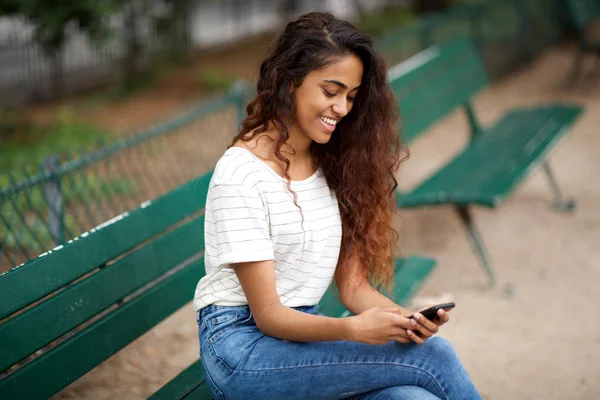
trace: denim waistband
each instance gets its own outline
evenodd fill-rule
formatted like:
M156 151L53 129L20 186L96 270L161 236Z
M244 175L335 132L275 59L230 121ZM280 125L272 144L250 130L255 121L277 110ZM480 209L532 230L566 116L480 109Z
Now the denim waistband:
M200 321L201 316L205 315L221 310L227 310L234 311L238 310L242 312L250 313L250 309L248 305L230 306L226 306L211 304L204 307L197 312L197 321ZM307 313L314 314L318 314L318 305L308 305L310 306L305 306L291 307L296 310Z

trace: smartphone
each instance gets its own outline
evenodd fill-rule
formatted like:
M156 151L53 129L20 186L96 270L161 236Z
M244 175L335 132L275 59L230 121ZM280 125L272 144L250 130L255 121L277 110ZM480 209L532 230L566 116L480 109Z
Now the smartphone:
M446 311L450 310L455 307L455 303L453 302L449 302L451 303L445 303L436 305L424 310L419 312L424 316L424 317L431 321L436 321L434 320L438 317L437 313L439 309L444 309L442 310ZM413 318L413 315L412 315L407 318Z

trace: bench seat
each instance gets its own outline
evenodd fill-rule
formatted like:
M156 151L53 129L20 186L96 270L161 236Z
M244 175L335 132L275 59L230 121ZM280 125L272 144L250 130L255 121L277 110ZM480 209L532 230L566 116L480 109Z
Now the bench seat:
M450 204L468 205L477 204L489 207L497 207L547 154L567 133L567 129L582 111L582 107L556 104L548 106L514 110L510 112L491 128L475 139L455 158L412 191L398 196L398 206L407 208L427 205Z

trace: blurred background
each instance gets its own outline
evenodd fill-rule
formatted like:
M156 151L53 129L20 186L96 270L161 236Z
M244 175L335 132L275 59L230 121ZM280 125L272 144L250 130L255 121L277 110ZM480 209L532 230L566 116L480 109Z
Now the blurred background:
M0 5L0 272L19 264L87 230L210 169L231 136L244 103L243 90L232 90L236 81L252 82L259 64L274 36L289 19L311 10L324 10L352 21L375 38L377 46L391 66L457 33L470 36L483 56L490 75L494 80L532 61L538 53L566 38L573 23L561 1L390 0L199 0L61 1L60 6L41 0L1 0Z
M560 234L573 231L578 244L584 243L585 261L597 265L599 256L589 238L599 239L600 215L592 205L599 205L598 180L591 175L593 164L577 164L577 160L597 158L600 148L597 116L600 112L599 48L587 48L582 38L600 41L600 13L600 0L589 0L593 6L578 13L578 1L556 0L68 0L53 2L40 0L0 0L0 272L7 271L93 228L212 169L230 141L241 119L259 66L274 39L288 21L311 10L329 11L371 34L390 68L423 50L458 35L467 36L480 54L493 85L476 101L484 122L492 121L510 106L569 99L585 106L587 116L578 124L569 148L557 156L562 167L559 177L570 191L581 196L579 223L570 230L562 216L511 251L509 221L525 231L536 225L531 209L507 206L502 217L492 216L492 210L477 213L483 230L489 232L490 251L499 264L512 264L514 274L503 272L510 282L499 295L505 302L519 295L519 279L539 282L539 276L518 277L540 248L559 247L567 242ZM478 268L461 236L458 244L449 239L461 226L441 209L404 213L403 228L409 231L402 247L466 269ZM135 388L125 381L106 393L105 381L112 378L108 369L86 375L84 383L64 391L63 397L107 398L116 395L126 398L148 394L165 382L160 373L123 360L111 363L113 374L149 375L147 386ZM454 298L494 303L492 298L481 299L480 282L454 276L441 270L421 294L435 297L452 290ZM537 398L532 388L521 397L518 390L508 392L469 350L463 350L469 367L476 369L476 381L485 387L487 398ZM454 139L429 139L412 147L414 164L430 155L432 162L420 162L423 174L452 157L439 155L465 138L459 135ZM195 332L172 323L154 335L154 340L186 341L189 354L179 357L182 366L194 357ZM577 375L569 377L569 384L578 384L581 396L548 396L554 389L544 392L544 398L593 398L599 388ZM456 330L458 346L468 347L470 338ZM522 190L536 192L542 184L535 179ZM150 354L156 355L159 345L144 343ZM560 236L541 241L541 237L550 230ZM457 122L451 119L443 130L454 130ZM518 364L518 358L501 365L506 369ZM600 347L598 328L590 338ZM532 264L547 265L546 258ZM542 379L535 387L549 383ZM535 374L535 364L528 371Z

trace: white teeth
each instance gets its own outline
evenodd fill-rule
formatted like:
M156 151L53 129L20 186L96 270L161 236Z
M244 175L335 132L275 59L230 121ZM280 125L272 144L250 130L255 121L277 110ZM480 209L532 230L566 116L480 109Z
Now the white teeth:
M326 123L330 125L335 126L337 122L336 120L322 116L318 117Z

